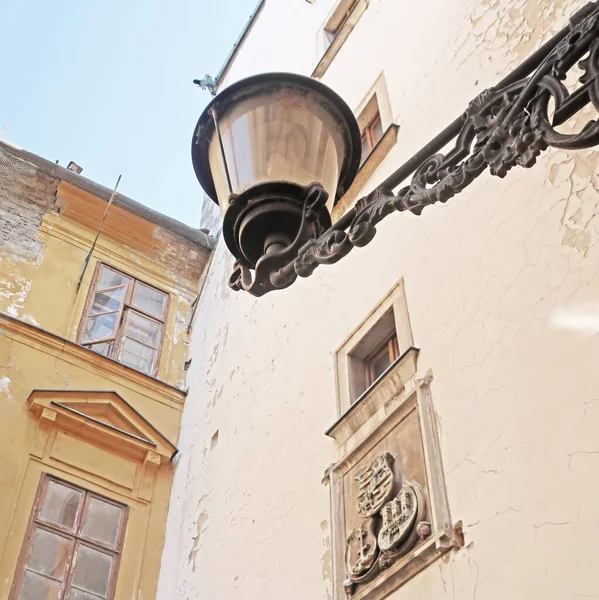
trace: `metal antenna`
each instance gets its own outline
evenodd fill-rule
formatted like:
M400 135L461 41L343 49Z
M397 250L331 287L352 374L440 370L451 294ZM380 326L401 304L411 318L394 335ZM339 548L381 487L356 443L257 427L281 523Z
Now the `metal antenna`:
M3 136L8 126L8 122L5 122L5 123L1 131L0 132L0 139L4 137Z
M119 175L116 183L112 193L107 204L104 214L94 240L90 249L85 258L82 270L77 286L79 289L84 276L92 254L94 250L99 237L101 232L109 210L116 195L117 189L119 185L122 175Z

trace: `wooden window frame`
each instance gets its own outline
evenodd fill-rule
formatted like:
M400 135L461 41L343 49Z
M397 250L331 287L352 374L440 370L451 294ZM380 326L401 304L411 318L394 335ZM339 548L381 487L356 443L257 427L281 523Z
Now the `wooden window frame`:
M335 352L335 379L337 395L337 417L351 413L355 415L358 422L364 424L363 418L368 418L373 412L351 411L356 402L366 405L378 402L378 394L367 395L365 361L375 353L392 335L396 335L398 340L398 350L402 352L395 364L405 362L407 368L416 353L410 352L414 345L403 278L400 278L388 292L372 309L347 337Z
M80 321L77 333L77 343L95 352L90 346L110 342L114 342L111 349L106 357L120 362L124 341L126 337L125 333L130 313L135 312L160 325L161 329L159 341L155 349L155 357L149 374L136 368L139 372L153 376L157 375L165 337L166 321L170 305L170 294L105 263L98 262L90 284L88 295ZM83 342L83 338L87 321L91 317L90 312L96 293L101 272L104 268L114 272L130 280L129 284L114 286L100 291L108 291L122 287L127 287L125 294L118 312L116 330L112 336L90 342ZM133 305L133 300L139 285L144 286L164 295L165 299L161 316L159 318ZM138 342L145 346L142 342Z
M360 158L363 163L373 150L377 143L384 136L380 112L378 108L376 113L370 121L364 128L361 133L361 141L363 145L366 140L368 147L368 151ZM374 130L377 124L380 124L381 130L381 134L375 138Z
M396 332L393 332L382 344L378 346L376 350L367 357L364 362L366 383L366 390L373 385L373 384L378 378L375 374L375 364L385 354L389 356L391 365L400 357L398 338Z
M124 543L124 539L129 515L129 506L44 472L39 483L25 537L18 560L9 600L17 600L21 592L24 579L27 570L37 573L34 569L27 569L27 563L33 548L33 542L36 530L41 529L63 537L69 539L69 543L64 570L65 575L58 599L63 600L71 588L74 572L73 563L79 548L83 545L112 556L114 560L111 568L107 590L106 600L113 600ZM82 532L92 498L95 498L123 509L114 549L84 536ZM50 482L55 482L60 485L71 488L81 494L74 523L73 532L60 525L43 520L40 515L47 493ZM46 575L42 576L57 582L56 578Z

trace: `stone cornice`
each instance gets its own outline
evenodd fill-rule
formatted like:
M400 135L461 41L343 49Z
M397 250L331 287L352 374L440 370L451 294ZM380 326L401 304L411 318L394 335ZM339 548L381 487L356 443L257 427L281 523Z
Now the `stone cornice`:
M197 288L192 285L184 285L185 279L175 280L170 277L165 276L164 272L156 268L150 268L155 264L149 261L142 261L131 258L125 253L120 253L115 257L114 249L100 240L96 244L93 255L100 260L115 267L119 267L128 273L141 279L150 280L159 285L161 289L174 293L179 293L192 300L197 294ZM58 239L73 246L83 252L88 252L94 236L84 230L77 232L71 227L62 224L59 216L50 221L47 215L39 229L39 233Z
M187 392L153 377L146 375L109 358L100 355L71 341L4 313L0 313L0 333L29 346L35 347L49 354L59 356L65 361L96 373L101 373L106 380L136 391L166 405L182 410Z

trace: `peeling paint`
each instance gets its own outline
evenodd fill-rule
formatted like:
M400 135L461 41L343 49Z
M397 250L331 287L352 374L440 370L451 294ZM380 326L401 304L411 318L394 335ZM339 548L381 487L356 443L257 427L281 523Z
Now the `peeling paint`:
M187 558L188 563L190 563L192 567L192 571L195 571L196 565L196 559L200 546L200 538L201 536L208 526L208 514L204 510L195 522L195 527L196 535L192 539L192 548Z
M38 238L38 231L45 214L54 210L58 180L44 173L33 165L19 159L0 149L0 269L3 275L0 285L0 310L14 317L20 317L35 273L41 264L43 244Z
M332 556L331 541L328 522L326 519L321 522L320 527L324 535L323 540L324 552L321 559L322 573L322 579L325 586L327 600L332 599L333 595Z
M174 386L185 387L189 335L186 329L192 299L198 296L198 279L189 278L200 272L210 253L190 228L149 211L127 212L122 206L135 204L119 196L108 215L93 251L89 253L108 200L99 185L60 169L30 153L12 149L25 160L13 156L10 144L0 143L0 381L0 571L8 576L0 578L0 600L7 599L11 588L41 473L52 471L69 482L129 505L127 546L120 559L120 570L114 593L115 597L155 598L173 468L170 460L180 433L181 415L186 396ZM164 331L168 333L160 345L159 367L155 379L78 345L77 331L84 314L98 260L172 296L165 317ZM92 391L107 390L117 403L98 401L87 420L83 409L69 424L57 417L50 400L43 406L33 399L32 390L44 390L56 400L70 399L77 390L85 390L74 405L88 405ZM129 432L153 439L151 453L132 450ZM156 222L166 223L163 238L170 246L164 249L152 235ZM113 426L111 436L99 433L98 421ZM86 255L90 255L89 268L81 273ZM61 460L58 471L51 466L53 460ZM184 262L192 250L194 264ZM106 419L97 416L106 408ZM61 180L47 173L60 173Z

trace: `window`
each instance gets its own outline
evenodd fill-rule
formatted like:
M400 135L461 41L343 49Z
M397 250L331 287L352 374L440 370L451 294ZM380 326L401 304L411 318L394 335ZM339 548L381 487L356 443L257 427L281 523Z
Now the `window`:
M388 597L416 574L439 559L446 551L463 547L461 523L452 524L445 484L436 417L430 387L434 377L430 370L418 377L418 348L414 348L404 283L401 279L349 335L336 352L336 370L339 417L325 432L338 444L339 458L324 475L330 490L332 552L332 597L336 600L360 599L381 600Z
M79 343L99 353L152 376L156 372L160 348L162 343L168 296L164 293L120 272L101 264L95 274L79 334Z
M377 111L375 116L362 132L362 160L364 160L370 153L383 134L383 130L380 115Z
M369 387L376 381L399 356L399 349L397 336L394 332L390 338L383 343L371 356L366 359L365 364L366 371L365 375L366 381L366 386Z
M364 193L371 184L372 177L393 148L397 140L399 127L394 121L392 108L388 92L384 73L380 73L370 88L356 107L354 112L361 132L361 162L360 167L352 184L339 201L334 206L332 216L334 222L347 212Z
M349 387L350 405L359 399L399 356L399 348L396 324L392 307L387 307L384 313L377 315L377 320L373 320L356 341L351 348L346 349L347 373Z
M127 507L83 489L45 475L41 483L28 534L21 556L19 567L11 598L15 600L109 600L113 598L127 515Z
M368 395L369 388L396 362L410 364L413 360L413 342L403 282L401 279L351 334L336 351L335 361L338 404L338 415L343 415L355 402Z
M381 117L378 99L378 93L375 91L371 96L359 113L357 118L362 134L362 162L366 159L383 135L384 131L383 125Z

